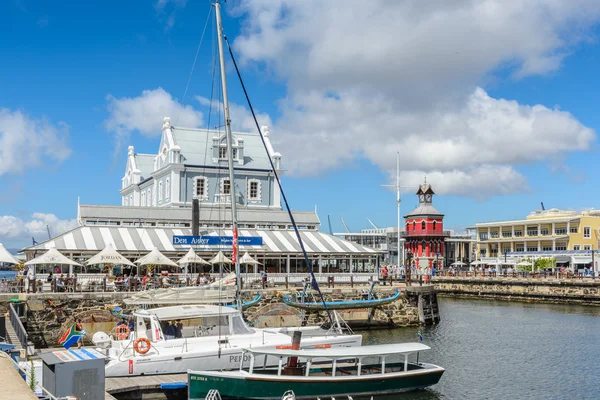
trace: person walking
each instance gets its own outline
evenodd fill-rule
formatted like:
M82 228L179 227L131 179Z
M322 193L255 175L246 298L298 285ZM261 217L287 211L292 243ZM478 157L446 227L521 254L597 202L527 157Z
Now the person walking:
M384 266L382 272L382 280L384 287L386 284L386 283L388 275L388 271L387 266Z

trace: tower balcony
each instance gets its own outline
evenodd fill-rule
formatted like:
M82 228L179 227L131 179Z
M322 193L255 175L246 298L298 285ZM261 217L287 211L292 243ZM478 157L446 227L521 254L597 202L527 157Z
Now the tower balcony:
M426 229L428 230L416 231L405 231L401 232L401 237L418 237L431 236L448 237L451 235L451 231L447 230L440 230Z

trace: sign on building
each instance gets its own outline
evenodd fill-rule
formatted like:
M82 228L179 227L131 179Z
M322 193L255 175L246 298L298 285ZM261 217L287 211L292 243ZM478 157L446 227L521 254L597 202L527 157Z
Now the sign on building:
M231 246L233 242L233 236L180 236L174 235L172 238L173 245L194 245ZM237 238L239 246L263 246L263 237L241 236Z

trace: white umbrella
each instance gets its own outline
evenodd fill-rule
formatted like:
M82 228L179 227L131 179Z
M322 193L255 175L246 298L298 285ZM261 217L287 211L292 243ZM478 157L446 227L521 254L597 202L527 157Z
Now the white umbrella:
M261 263L251 257L248 252L245 252L241 259L240 260L240 264L263 265Z
M136 266L134 264L120 254L109 244L101 251L89 259L86 264L89 265L104 264L127 265L132 266Z
M135 263L141 266L148 265L164 265L177 267L178 265L160 252L156 247L151 252L135 261Z
M451 264L453 266L462 266L466 265L465 263L460 261L457 261Z
M530 262L526 261L522 261L520 262L516 265L523 266L530 266L533 264Z
M0 263L17 264L18 264L18 262L8 251L0 242Z
M181 265L186 264L206 264L210 265L211 263L198 256L192 248L190 248L188 252L182 258L177 261L177 264Z
M224 255L222 251L219 251L219 253L209 261L212 264L231 264L232 262L232 260L228 258Z
M484 265L485 263L485 262L478 260L471 262L471 265Z
M62 254L54 248L52 248L45 253L31 260L26 262L24 265L50 264L54 264L73 265L80 266L82 265L68 258Z

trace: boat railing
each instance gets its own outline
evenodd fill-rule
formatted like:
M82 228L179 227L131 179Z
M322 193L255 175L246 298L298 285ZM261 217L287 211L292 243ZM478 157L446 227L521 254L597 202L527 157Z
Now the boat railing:
M23 325L21 320L19 314L15 308L15 303L9 303L9 319L23 349L27 349L29 340L27 331ZM17 303L21 307L26 307L26 303Z

